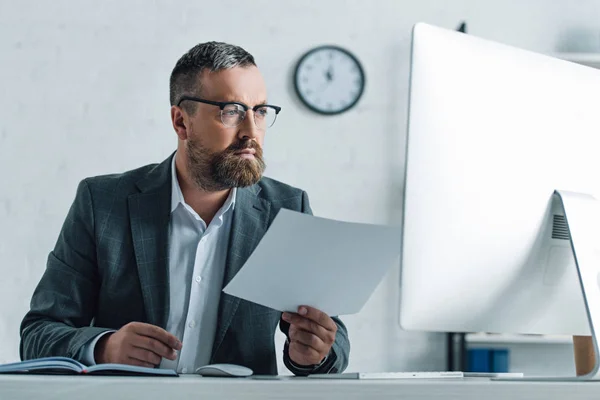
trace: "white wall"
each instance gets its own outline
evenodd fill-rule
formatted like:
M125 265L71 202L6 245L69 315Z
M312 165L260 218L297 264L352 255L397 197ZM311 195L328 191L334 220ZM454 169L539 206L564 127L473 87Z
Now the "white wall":
M168 77L178 57L199 41L220 40L242 45L254 54L267 79L271 101L284 107L280 118L266 140L268 175L308 190L317 215L352 221L380 223L398 222L400 217L410 29L415 22L422 21L452 28L466 18L470 33L536 51L547 52L561 49L600 50L600 0L567 0L343 1L140 1L0 1L0 271L0 362L18 359L18 327L75 192L77 182L87 176L121 171L165 159L177 143L169 122ZM392 269L361 314L345 318L353 345L350 368L363 370L444 369L444 344L442 336L401 332L397 325L398 271ZM366 93L357 108L339 117L320 117L304 109L292 93L291 75L295 60L311 46L331 42L351 49L363 63L367 74Z

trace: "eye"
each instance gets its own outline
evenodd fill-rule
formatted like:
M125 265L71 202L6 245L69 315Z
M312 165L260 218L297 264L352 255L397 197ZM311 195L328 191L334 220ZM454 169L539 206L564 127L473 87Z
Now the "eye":
M239 115L240 114L240 110L237 105L232 105L234 104L230 105L227 105L222 111L223 116L228 117L234 117Z
M263 108L259 108L256 112L257 116L264 117L266 117L269 113L269 111L267 107L261 107Z

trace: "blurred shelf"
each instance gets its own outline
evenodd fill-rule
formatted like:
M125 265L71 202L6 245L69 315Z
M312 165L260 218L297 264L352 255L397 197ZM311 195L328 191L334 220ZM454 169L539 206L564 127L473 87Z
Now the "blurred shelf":
M553 56L564 60L569 61L588 66L595 68L600 68L600 53L554 53Z
M518 335L496 334L472 333L474 334L467 334L465 337L467 344L572 344L572 336L552 335Z

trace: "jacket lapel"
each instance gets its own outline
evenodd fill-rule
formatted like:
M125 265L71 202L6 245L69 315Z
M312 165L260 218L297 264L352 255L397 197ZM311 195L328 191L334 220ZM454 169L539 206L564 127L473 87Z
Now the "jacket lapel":
M236 199L230 236L224 276L223 287L228 284L242 267L256 247L268 228L270 208L271 203L257 196L260 191L260 186L255 185L247 188L241 188L237 190ZM240 302L240 298L221 292L218 323L212 354L213 363L216 352L222 343L228 328Z
M143 179L136 183L141 192L128 197L131 232L146 315L148 323L165 328L169 310L168 240L171 194L171 157L151 170Z

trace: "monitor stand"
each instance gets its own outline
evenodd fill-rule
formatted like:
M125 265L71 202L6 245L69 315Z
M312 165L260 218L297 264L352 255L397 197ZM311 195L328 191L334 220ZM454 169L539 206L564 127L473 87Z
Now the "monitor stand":
M600 381L600 366L598 340L600 328L600 202L591 195L560 190L556 190L554 194L559 200L564 212L570 236L570 241L581 286L593 343L595 356L595 366L587 375L568 377L550 377L494 378L494 380L545 381Z

